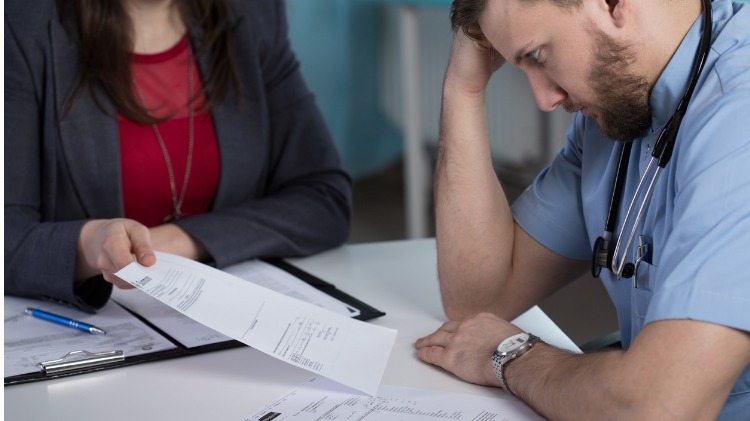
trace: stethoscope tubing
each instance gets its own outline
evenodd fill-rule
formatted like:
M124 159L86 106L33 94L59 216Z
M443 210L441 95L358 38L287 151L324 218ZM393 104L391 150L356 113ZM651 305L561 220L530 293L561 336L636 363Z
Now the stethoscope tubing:
M642 201L639 207L626 244L620 260L619 256L624 232L628 225L634 207L637 199L640 195L647 176L652 168L653 164L657 162L657 158L652 157L649 162L638 184L632 200L629 205L619 233L612 259L611 269L616 279L620 279L632 244L634 239L644 211L652 196L653 188L662 168L657 164Z
M620 229L615 246L610 259L609 246L615 228L618 211L622 197L632 143L628 142L623 145L614 183L613 191L608 212L603 236L598 237L594 245L592 260L592 275L597 278L602 267L607 267L618 281L623 275L627 278L633 276L637 266L633 265L627 272L634 272L625 274L626 260L644 211L652 196L655 183L661 171L669 162L679 129L691 97L704 66L709 52L712 33L712 13L710 0L703 0L703 27L695 64L689 78L688 87L680 101L675 112L657 138L651 158L638 184ZM641 194L645 181L655 162L656 166L636 215L623 254L619 256L622 247L623 235L629 224L634 207L638 198ZM644 256L638 256L637 262L639 265Z

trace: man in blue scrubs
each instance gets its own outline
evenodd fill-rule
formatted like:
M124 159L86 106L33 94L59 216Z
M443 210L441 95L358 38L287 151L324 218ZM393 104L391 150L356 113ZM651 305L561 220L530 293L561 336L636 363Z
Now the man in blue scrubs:
M438 263L443 305L450 322L416 343L419 359L445 368L468 382L502 387L550 419L750 419L750 69L750 8L727 0L712 1L711 47L678 133L671 160L660 173L627 252L627 263L640 258L633 278L617 277L606 267L599 276L616 307L622 336L622 349L580 355L553 348L525 334L509 321L590 269L593 242L603 234L622 145L632 143L613 241L614 245L657 138L686 91L700 42L704 19L702 0L455 0L451 16L456 36L444 83L440 142L435 181ZM485 90L490 76L507 62L525 71L539 107L548 112L560 106L575 114L564 149L510 208L492 167L486 123ZM623 234L622 256L631 228Z

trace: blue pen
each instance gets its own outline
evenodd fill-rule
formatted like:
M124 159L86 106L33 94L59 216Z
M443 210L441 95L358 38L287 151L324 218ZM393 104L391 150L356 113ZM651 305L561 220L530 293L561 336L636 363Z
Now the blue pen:
M34 308L26 308L25 313L37 318L62 325L93 334L106 334L106 332L98 327L65 317L57 315Z

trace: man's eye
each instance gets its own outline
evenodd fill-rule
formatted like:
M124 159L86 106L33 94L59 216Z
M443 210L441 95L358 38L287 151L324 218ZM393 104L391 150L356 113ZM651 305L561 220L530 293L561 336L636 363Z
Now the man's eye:
M539 62L540 53L540 49L538 48L534 50L528 53L527 52L527 57L528 57L536 62Z

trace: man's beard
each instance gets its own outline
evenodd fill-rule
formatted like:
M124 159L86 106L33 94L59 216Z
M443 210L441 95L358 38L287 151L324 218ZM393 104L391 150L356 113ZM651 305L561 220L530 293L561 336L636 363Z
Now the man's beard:
M589 78L596 96L592 108L596 121L601 132L606 136L615 140L627 142L644 135L646 130L651 126L652 115L649 101L651 88L645 78L632 72L630 68L635 60L630 46L619 43L601 31L593 29L595 44L594 62L589 73Z

